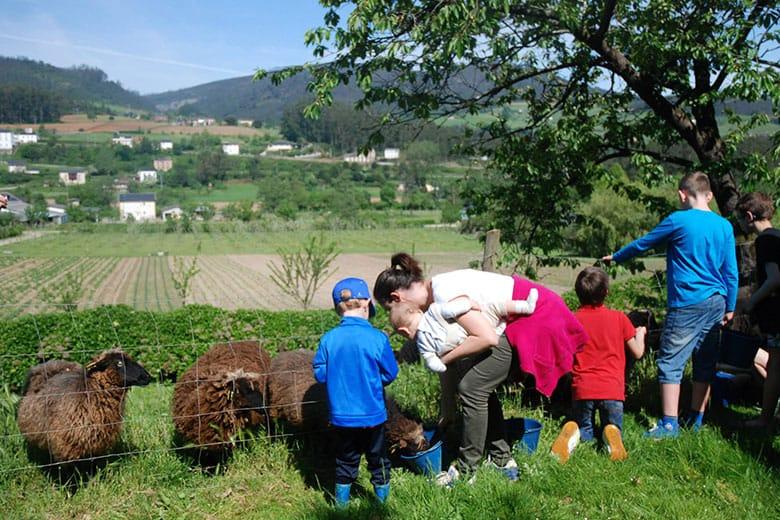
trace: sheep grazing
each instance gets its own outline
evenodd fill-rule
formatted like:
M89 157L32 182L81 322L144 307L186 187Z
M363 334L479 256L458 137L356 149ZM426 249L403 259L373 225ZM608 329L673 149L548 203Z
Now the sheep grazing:
M18 426L27 441L32 447L48 452L54 462L71 462L99 457L109 452L115 445L121 432L125 399L129 387L146 385L152 380L148 372L120 349L104 351L83 368L64 362L49 362L33 367L28 374L27 391L21 401L18 412ZM60 369L58 373L48 376L50 368Z
M278 354L271 363L271 372L268 378L268 391L269 417L283 421L294 428L303 431L316 432L328 427L328 409L325 385L318 383L313 376L312 363L314 352L306 350L297 350ZM386 423L386 440L389 451L409 454L426 449L428 444L423 434L423 428L421 424L404 416L392 396L385 399L389 418Z
M265 422L264 398L266 391L267 377L270 367L270 356L257 341L242 341L215 345L198 359L178 380L175 386L172 405L173 419L177 433L193 444L204 450L218 451L231 447L234 435L242 429L257 426Z
M34 366L28 371L23 388L22 395L30 395L38 392L44 387L48 380L60 373L81 370L81 365L75 362L60 360L51 360Z

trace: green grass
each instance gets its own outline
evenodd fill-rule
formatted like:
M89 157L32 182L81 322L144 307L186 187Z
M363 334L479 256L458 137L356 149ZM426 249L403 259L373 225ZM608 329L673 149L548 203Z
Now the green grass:
M246 200L257 200L258 188L256 184L245 182L228 182L221 187L209 190L204 188L200 189L185 188L180 190L185 200L199 203L228 202L234 202Z
M560 422L537 408L522 408L515 393L503 396L507 415L525 415L542 419L544 426L538 451L531 455L514 452L521 469L521 481L512 484L488 469L480 470L473 485L460 484L451 490L437 488L428 481L401 468L393 469L391 497L385 509L374 504L366 470L362 467L356 495L347 511L339 515L329 504L330 485L332 462L321 454L325 451L325 439L296 439L285 442L259 433L213 474L206 473L190 459L173 450L170 413L171 385L154 384L130 391L122 441L118 451L132 453L115 458L89 481L67 488L31 465L15 423L15 396L0 393L0 425L3 441L0 445L0 507L5 518L267 518L271 519L342 518L484 519L491 518L701 518L768 519L780 516L780 481L776 472L710 425L698 434L684 433L679 440L654 443L640 438L646 424L641 414L626 414L625 441L631 457L624 463L611 463L605 453L591 446L580 446L566 465L560 465L547 454ZM413 408L429 420L434 418L438 386L434 377L419 366L403 366L398 380L389 387L404 408Z
M216 255L240 253L273 254L280 248L297 248L313 231L274 231L272 232L198 233L187 234L102 232L96 233L71 232L54 234L2 247L2 253L38 257L69 256L118 256L122 257L145 256L162 251L172 255L196 255L201 244L201 254ZM447 229L413 229L402 229L327 231L325 235L336 242L340 251L344 253L384 253L413 250L418 253L437 252L477 252L481 250L481 246L476 238Z

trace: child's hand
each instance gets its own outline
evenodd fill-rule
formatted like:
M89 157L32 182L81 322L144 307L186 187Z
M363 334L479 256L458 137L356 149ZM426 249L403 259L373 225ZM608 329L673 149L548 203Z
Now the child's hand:
M474 310L480 312L482 311L480 304L476 301L472 299L469 299L469 301L471 305L471 310Z
M636 330L635 336L637 339L641 339L645 337L647 333L647 328L644 326L638 326L640 327L636 327L635 332Z
M610 265L613 260L613 255L602 256L601 261L603 262L607 265Z

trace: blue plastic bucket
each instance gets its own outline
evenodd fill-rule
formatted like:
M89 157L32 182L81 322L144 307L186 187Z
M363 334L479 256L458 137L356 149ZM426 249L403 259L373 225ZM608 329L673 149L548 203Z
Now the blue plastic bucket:
M414 471L428 476L432 477L441 472L442 460L442 442L439 440L431 445L427 450L419 452L413 455L401 455L401 460ZM429 442L434 438L435 430L428 430L423 433Z
M761 338L749 335L728 329L721 330L720 357L720 363L740 368L748 369L752 368L755 355L762 342Z
M717 371L712 385L711 394L712 403L719 405L725 408L729 408L729 402L732 398L730 390L731 382L736 376L727 372Z
M542 423L534 419L528 418L514 418L505 420L507 433L510 440L516 440L514 447L517 449L521 449L529 453L535 452L537 448L542 427Z

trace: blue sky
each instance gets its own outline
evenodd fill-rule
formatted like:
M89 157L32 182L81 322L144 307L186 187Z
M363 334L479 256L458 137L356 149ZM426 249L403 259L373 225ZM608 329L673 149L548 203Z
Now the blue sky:
M316 0L233 0L228 2L171 0L0 0L0 56L23 56L61 66L85 64L101 68L114 80L120 81L125 87L144 93L159 92L252 73L257 67L270 68L302 63L311 59L311 52L302 42L306 30L320 25L325 11Z

